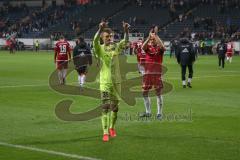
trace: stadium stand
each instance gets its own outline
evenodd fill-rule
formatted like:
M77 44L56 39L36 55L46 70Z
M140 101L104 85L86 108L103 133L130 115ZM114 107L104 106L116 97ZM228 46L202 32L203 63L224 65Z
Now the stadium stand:
M22 4L19 6L12 6L11 4L7 3L0 7L0 37L5 37L9 34L13 34L18 32L17 30L17 26L16 22L20 22L31 13L40 9L39 7L29 7L24 4Z
M70 21L66 22L68 24L72 24L71 26L72 28L67 27L64 29L68 28L68 31L73 31L75 35L79 35L84 33L87 38L89 38L93 36L93 34L89 34L86 31L97 25L101 19L106 19L110 17L115 14L116 14L124 8L126 4L126 1L112 1L109 3L92 3L87 5L80 9L81 13L80 13L73 17L71 17ZM62 31L59 25L59 28L54 30ZM94 33L96 31L95 29Z
M170 40L182 34L188 34L188 36L206 38L204 37L220 38L223 36L230 36L238 31L239 31L240 21L240 17L239 0L220 1L216 0L149 0L126 0L122 1L118 0L93 0L87 4L78 5L76 3L67 3L67 0L64 5L58 6L53 5L48 7L28 7L25 5L18 7L12 7L9 3L0 8L0 14L1 18L0 25L0 37L6 37L6 35L16 33L18 37L36 37L56 39L63 33L69 40L79 35L84 35L85 38L92 38L97 29L98 22L102 19L108 19L109 24L116 32L121 34L121 21L125 20L131 24L131 32L138 33L146 33L153 24L160 26L160 36L165 40ZM19 9L20 7L24 7L23 11Z
M154 0L150 1L146 0L141 0L143 1L130 1L130 2L126 8L118 13L111 17L110 18L110 22L111 27L113 27L115 31L117 31L121 33L121 25L119 22L123 21L123 20L128 22L132 25L131 29L132 28L131 32L137 32L146 33L153 24L159 26L163 26L171 22L171 20L176 18L178 14L184 13L185 12L195 4L199 1L191 1L187 3L180 4L180 2L175 2L174 6L179 9L173 13L171 13L171 4L166 1L158 1ZM97 27L94 27L86 32L85 35L87 37L92 37Z
M170 35L164 35L164 39L170 39L176 37L181 34L187 34L193 38L195 36L202 38L208 38L208 37L220 39L225 36L231 37L230 36L239 30L240 22L240 12L239 8L238 3L233 3L237 1L230 1L226 4L227 1L208 1L201 4L192 10L187 13L183 15L183 19L178 18L172 23L167 26L165 32L172 34Z

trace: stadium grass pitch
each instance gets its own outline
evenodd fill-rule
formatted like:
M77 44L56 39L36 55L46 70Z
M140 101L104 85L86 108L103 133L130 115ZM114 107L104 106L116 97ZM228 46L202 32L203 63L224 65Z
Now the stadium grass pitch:
M102 143L102 136L101 123L99 118L83 122L65 122L58 119L54 112L55 104L63 99L73 99L74 101L71 111L76 113L88 110L97 106L100 102L96 99L88 97L67 95L60 94L50 89L48 85L48 80L49 76L55 67L53 61L53 52L21 52L11 55L8 52L0 51L0 58L0 160L41 160L52 159L57 160L89 158L90 159L119 160L134 160L132 159L144 160L148 159L155 160L159 159L164 160L215 160L238 160L240 155L240 56L234 56L232 64L226 64L226 68L222 70L218 69L216 56L200 56L195 64L194 68L193 89L183 89L181 85L180 76L180 67L176 64L176 60L165 56L164 63L168 70L164 77L166 81L171 83L174 87L173 91L164 96L164 111L166 118L161 121L153 120L139 120L135 115L139 112L144 111L143 103L142 99L137 99L137 105L130 107L122 101L120 108L119 117L117 124L117 130L118 136L114 139L110 139L109 143ZM76 71L67 78L67 83L73 83L77 82ZM156 113L156 99L152 98L152 107L153 113ZM128 56L129 62L135 62L136 58L133 56ZM20 146L34 148L33 150L19 147ZM64 154L54 154L50 151L61 153ZM133 118L128 118L130 114ZM176 118L176 115L182 118ZM75 157L70 155L79 155ZM46 150L51 152L43 152Z

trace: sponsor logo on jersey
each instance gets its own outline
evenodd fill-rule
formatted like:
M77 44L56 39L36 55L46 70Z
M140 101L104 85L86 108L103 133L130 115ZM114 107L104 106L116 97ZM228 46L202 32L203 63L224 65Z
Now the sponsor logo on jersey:
M186 48L183 48L185 49L181 51L184 53L189 53L189 50Z
M84 56L85 55L84 52L81 52L80 56Z

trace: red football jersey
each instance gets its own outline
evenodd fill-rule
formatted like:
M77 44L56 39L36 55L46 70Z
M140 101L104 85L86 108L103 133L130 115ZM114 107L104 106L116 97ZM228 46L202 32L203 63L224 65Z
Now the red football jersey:
M144 63L145 61L145 56L146 56L145 52L142 48L143 42L142 41L138 41L134 43L134 49L136 53L135 54L137 55L137 59L138 63Z
M163 54L164 54L165 49L158 46L148 45L147 46L147 47L145 51L146 53L145 66L144 64L145 69L145 73L148 74L156 74L161 75L162 71Z
M227 54L232 54L233 52L233 45L230 41L228 44L227 42Z
M68 53L71 52L71 48L69 43L68 42L64 40L65 41L58 41L55 46L55 52L57 52L57 61L67 61L68 59Z
M146 53L146 63L158 63L162 64L163 60L163 56L165 51L165 49L158 46L148 45L147 46L147 47L145 51Z

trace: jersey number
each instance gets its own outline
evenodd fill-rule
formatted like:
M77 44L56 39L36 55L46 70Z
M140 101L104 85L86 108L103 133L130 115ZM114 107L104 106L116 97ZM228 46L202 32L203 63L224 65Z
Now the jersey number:
M66 46L67 45L62 45L58 46L60 47L60 54L66 54L66 49L67 51Z

